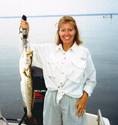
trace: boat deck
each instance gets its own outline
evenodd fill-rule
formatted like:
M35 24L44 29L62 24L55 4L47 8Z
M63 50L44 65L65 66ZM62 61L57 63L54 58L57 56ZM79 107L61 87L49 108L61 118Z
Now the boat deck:
M102 117L101 113L97 115L89 113L86 113L87 117L87 125L110 125L109 119L105 117ZM18 123L9 123L9 125L18 125ZM20 124L23 125L27 125L25 124Z

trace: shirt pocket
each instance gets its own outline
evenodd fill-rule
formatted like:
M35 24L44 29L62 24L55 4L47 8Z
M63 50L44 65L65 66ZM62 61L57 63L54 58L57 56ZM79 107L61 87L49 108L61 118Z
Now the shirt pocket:
M68 79L74 82L79 82L83 79L85 71L86 65L86 61L87 63L86 58L76 58L78 59L74 59L71 61L71 65L70 69L71 67L71 72L68 77Z

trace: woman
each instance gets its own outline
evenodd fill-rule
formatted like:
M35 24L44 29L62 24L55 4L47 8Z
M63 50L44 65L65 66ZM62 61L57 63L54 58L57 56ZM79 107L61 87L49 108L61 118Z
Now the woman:
M44 108L43 117L44 125L86 125L86 119L85 112L88 99L88 98L91 94L96 84L96 73L93 62L92 63L91 55L88 49L83 46L80 40L79 33L75 20L70 16L64 16L59 20L57 32L57 44L55 45L49 44L43 45L45 44L39 45L31 45L31 47L33 51L33 65L37 66L43 69L43 71L45 82L47 89L44 102Z

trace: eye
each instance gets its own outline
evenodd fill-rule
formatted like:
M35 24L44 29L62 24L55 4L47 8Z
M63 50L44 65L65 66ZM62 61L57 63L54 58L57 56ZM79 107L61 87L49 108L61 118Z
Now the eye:
M60 32L72 32L74 30L71 28L67 29L60 29Z
M65 32L67 30L65 29L60 29L60 32Z
M73 29L68 29L69 32L73 31Z

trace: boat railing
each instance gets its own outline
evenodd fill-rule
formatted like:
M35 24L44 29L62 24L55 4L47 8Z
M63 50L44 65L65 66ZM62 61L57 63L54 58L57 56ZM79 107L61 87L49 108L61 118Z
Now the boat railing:
M98 122L98 125L105 125L102 115L101 111L102 110L98 109L98 120L97 118Z
M100 109L98 109L97 119L98 125L110 125L110 123L108 119L108 118L103 117Z

